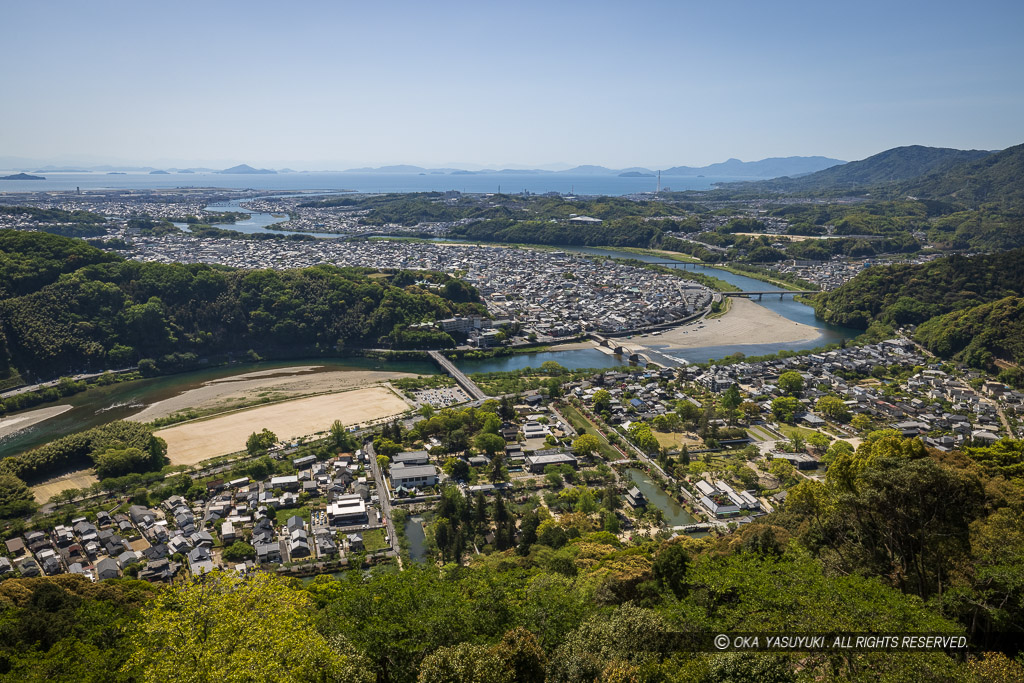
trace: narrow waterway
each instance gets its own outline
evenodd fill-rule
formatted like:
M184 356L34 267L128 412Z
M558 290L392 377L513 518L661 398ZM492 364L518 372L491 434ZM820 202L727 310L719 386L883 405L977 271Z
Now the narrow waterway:
M423 524L424 518L416 516L407 517L403 528L405 536L409 543L409 553L412 561L421 563L425 561L426 555L426 539Z
M644 471L634 468L628 468L625 472L650 503L662 511L666 523L671 527L688 525L700 522L682 507L655 483Z

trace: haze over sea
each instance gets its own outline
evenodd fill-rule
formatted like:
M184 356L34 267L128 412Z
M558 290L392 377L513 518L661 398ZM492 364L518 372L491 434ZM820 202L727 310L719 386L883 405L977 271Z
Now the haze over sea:
M453 190L471 193L518 193L525 190L537 194L552 192L615 196L643 192L655 192L658 178L558 173L523 174L517 173L458 174L352 173L294 173L239 175L210 173L167 174L130 173L124 174L43 172L32 174L45 176L45 180L0 180L0 192L7 193L86 190L111 189L158 189L193 187L210 187L230 189L309 191L351 190L363 193L444 191ZM727 182L745 179L732 177L662 176L662 189L683 190L708 190L717 182Z

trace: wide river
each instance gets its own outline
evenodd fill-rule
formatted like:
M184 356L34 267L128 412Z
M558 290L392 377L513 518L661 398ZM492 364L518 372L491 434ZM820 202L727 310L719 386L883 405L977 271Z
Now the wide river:
M64 435L130 416L145 406L200 386L210 380L252 371L312 364L322 366L321 371L349 369L428 373L436 373L437 369L430 362L382 361L354 358L313 359L234 365L96 388L57 403L72 406L71 410L0 439L0 458L18 453ZM692 362L701 362L739 352L749 356L773 353L783 349L798 350L818 347L855 336L858 331L830 325L816 319L811 308L790 298L782 299L770 296L757 303L789 319L819 329L820 337L808 342L718 346L683 349L674 349L657 343L657 337L643 338L644 345L663 353ZM539 366L546 361L555 361L569 369L616 367L625 364L624 359L593 348L560 351L556 350L485 359L462 360L457 364L465 373L507 371ZM747 292L776 288L759 280L706 266L687 264L685 269L708 273ZM267 226L282 220L269 214L251 212L251 219L222 227L250 233L265 232ZM648 262L663 262L662 258L608 249L576 247L564 249L591 255L635 259ZM231 206L209 207L221 210L242 210L233 201Z

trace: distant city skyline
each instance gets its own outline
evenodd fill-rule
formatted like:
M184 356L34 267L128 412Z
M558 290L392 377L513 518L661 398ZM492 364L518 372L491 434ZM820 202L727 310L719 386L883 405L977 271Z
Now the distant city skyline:
M904 144L995 150L1024 142L1024 41L1019 40L1024 4L986 0L978 2L732 3L652 2L629 7L611 2L389 3L386 11L371 3L309 1L286 7L266 1L142 3L113 0L95 5L58 0L47 3L18 3L4 7L6 67L0 73L5 105L0 111L0 158L24 157L33 163L225 168L242 162L256 167L330 170L399 164L428 167L557 169L590 164L612 168L702 166L735 158L750 162L770 157L823 156L852 161Z

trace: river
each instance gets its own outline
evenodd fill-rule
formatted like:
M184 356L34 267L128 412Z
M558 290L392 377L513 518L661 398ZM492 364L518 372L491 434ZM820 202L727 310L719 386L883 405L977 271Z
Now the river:
M73 409L0 439L0 457L6 457L40 445L59 437L121 419L125 419L139 412L143 407L199 387L209 381L240 374L306 365L318 366L313 373L343 370L378 370L427 374L438 373L436 367L430 361L384 361L359 357L345 358L322 358L236 364L104 386L91 385L87 391L49 405L70 405Z
M749 356L767 355L782 350L796 351L815 348L857 336L861 331L829 324L816 318L812 307L797 301L792 297L780 298L768 296L756 303L790 320L816 328L820 334L816 339L803 342L783 343L719 345L700 348L674 349L670 345L658 344L653 338L643 341L644 346L693 363L699 363L739 352ZM593 353L576 350L565 352L551 352L559 355L533 354L528 357L511 357L497 363L479 363L475 361L464 361L467 365L459 367L468 373L519 369L530 366L536 367L545 360L554 360L567 368L608 367L619 364L620 360L609 357L603 360ZM298 233L273 229L266 227L286 220L267 213L254 212L240 206L242 199L206 207L211 211L231 211L249 213L250 219L233 224L217 224L216 227L252 234L268 232L287 235L304 234L326 238L338 238L347 236L330 233ZM712 276L736 286L742 291L759 291L778 288L764 281L711 266L681 263L668 266ZM666 257L593 247L562 247L562 250L593 256L632 259L644 262L664 264ZM466 242L458 239L435 238L430 241Z
M195 388L210 380L241 373L306 364L322 365L321 371L344 369L372 369L432 374L438 371L429 361L383 361L355 357L326 359L322 358L251 364L238 364L102 387L94 387L82 394L60 401L55 405L71 405L71 410L0 439L0 458L35 447L53 439L115 420L129 417L145 406ZM789 344L728 345L676 350L656 343L655 337L643 339L644 346L692 362L701 362L739 352L749 355L764 355L784 349L798 350L812 348L854 337L858 331L830 325L816 319L810 307L790 299L783 300L767 297L757 303L791 320L815 327L822 333L813 341ZM553 361L569 369L616 367L627 363L622 358L594 348L559 351L556 346L553 350L482 359L465 359L458 362L458 367L468 374L515 370L539 366L546 361ZM281 221L270 214L246 211L234 203L211 206L212 210L244 211L251 214L250 220L235 224L225 224L220 227L252 233L266 230L264 226ZM763 281L707 266L688 264L685 269L708 273L747 291L763 290L767 287ZM658 257L608 249L576 247L564 249L595 256L627 258L650 262L663 261Z

